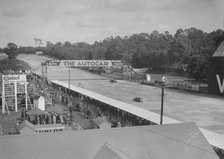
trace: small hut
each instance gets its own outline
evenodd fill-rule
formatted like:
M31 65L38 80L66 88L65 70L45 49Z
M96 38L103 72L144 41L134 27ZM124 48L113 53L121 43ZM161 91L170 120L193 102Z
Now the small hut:
M34 99L33 105L34 103L34 107L37 107L43 111L45 111L45 100L43 96L40 96L36 95L35 97L34 95L33 101Z

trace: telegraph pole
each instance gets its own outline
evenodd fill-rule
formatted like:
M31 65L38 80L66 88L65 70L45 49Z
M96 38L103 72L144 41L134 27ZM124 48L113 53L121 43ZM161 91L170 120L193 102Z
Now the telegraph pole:
M161 92L162 90L161 95L161 111L160 124L161 126L163 123L163 111L164 97L164 83L162 83L161 86Z
M69 94L70 92L70 67L69 69L69 78L68 76L69 80L68 82Z

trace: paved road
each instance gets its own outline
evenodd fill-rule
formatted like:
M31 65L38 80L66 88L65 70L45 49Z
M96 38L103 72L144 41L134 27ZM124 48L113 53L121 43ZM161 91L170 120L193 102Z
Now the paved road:
M212 131L220 134L224 134L224 98L205 95L195 93L191 93L175 90L165 89L164 114L169 117L185 122L188 121L192 121L196 122L198 126ZM118 83L110 83L108 78L93 74L74 68L70 70L71 74L71 84L90 90L109 97L115 99L149 110L158 113L160 112L161 98L161 89L153 87L125 81L118 81ZM68 69L56 67L48 67L48 79L56 79L66 81L68 81ZM22 55L18 58L28 62L34 67L40 64L44 59L44 57L31 55L27 56ZM143 102L139 103L133 101L133 98L139 96L143 98ZM41 73L41 69L36 72Z

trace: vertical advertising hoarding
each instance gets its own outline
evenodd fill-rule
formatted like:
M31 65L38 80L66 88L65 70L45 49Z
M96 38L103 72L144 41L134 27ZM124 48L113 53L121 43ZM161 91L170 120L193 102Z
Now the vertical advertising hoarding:
M208 83L208 92L211 94L217 95L224 96L224 57L221 58L213 57L210 60L209 66Z
M20 93L25 93L26 95L26 109L27 107L27 82L26 75L22 75L18 74L20 75L2 75L2 113L5 113L5 108L7 107L8 109L8 102L7 104L8 99L14 99L15 112L16 110L16 113L18 109L17 104L17 94Z

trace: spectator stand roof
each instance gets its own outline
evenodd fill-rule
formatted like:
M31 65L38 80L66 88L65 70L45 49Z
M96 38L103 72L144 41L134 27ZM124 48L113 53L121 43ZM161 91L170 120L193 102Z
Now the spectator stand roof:
M89 97L97 100L112 106L130 113L140 117L147 120L151 121L158 124L160 123L160 115L150 111L134 106L130 104L125 103L118 100L113 99L94 92L84 89L74 85L70 85L70 89L81 94L85 95ZM206 130L202 128L199 128L202 132L210 144L214 146L218 147L224 150L224 135L222 135ZM182 122L165 116L163 116L163 124L171 124L176 123L180 123ZM68 83L61 81L57 80L53 80L50 82L52 82L63 87L68 88Z
M95 99L104 103L120 109L125 111L143 118L151 121L155 123L159 123L160 121L160 116L157 114L147 110L134 106L130 104L125 103L118 100L113 99L102 95L85 89L79 87L74 85L70 85L70 89L76 92L80 93L89 97ZM180 121L166 117L165 115L164 118L164 124L175 123L180 123ZM65 82L57 80L52 80L53 83L57 84L66 88L68 88L68 84Z
M218 159L218 157L198 128L195 123L182 123L180 124L154 125L150 126L129 127L106 129L100 129L77 131L67 131L63 132L42 134L24 135L6 135L0 136L0 146L1 148L0 153L1 159L11 158L15 158L19 159L24 158L38 158L45 159L63 158L70 159L77 158L81 159L92 158L100 158L100 153L105 152L105 151L111 155L105 158L112 156L114 158L136 158L147 159L151 158L162 159L180 159ZM106 148L102 147L106 144ZM111 149L106 151L105 149Z

